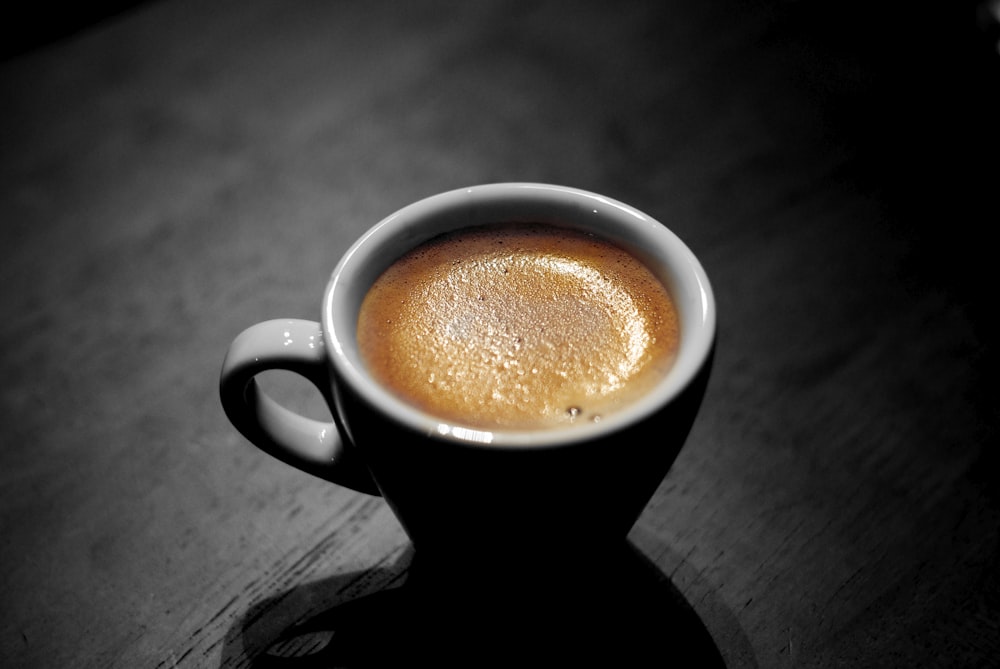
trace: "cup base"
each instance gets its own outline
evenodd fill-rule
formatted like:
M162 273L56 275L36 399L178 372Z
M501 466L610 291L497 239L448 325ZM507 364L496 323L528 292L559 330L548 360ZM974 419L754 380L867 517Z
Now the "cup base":
M588 666L606 661L610 666L661 666L666 658L693 658L697 667L725 667L721 655L701 621L669 580L629 543L623 541L621 549L604 554L599 572L591 562L585 569L568 568L556 574L519 575L516 583L511 576L480 571L475 579L446 579L415 556L403 585L364 596L339 605L287 630L252 666L281 668L342 666L355 667L418 666L562 666L577 662Z

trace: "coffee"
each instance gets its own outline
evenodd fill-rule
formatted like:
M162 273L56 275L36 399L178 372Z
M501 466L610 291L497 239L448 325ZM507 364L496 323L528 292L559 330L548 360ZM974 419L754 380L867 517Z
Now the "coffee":
M359 315L357 334L361 354L373 378L400 398L442 420L485 430L531 430L599 420L644 394L666 374L675 359L679 341L678 313L666 288L637 258L612 243L585 233L550 225L513 223L468 228L431 239L394 262L376 281L363 300Z

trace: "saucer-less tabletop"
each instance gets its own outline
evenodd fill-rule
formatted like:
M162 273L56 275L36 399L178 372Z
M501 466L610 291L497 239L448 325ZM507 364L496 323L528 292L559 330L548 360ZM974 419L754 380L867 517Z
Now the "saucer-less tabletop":
M232 337L249 324L277 316L316 319L326 277L347 246L375 221L417 198L468 184L515 180L560 183L610 195L665 221L698 254L712 279L719 308L719 349L704 405L687 444L628 538L645 575L618 564L580 580L580 593L607 583L633 583L635 633L616 637L622 654L672 660L698 630L705 667L984 666L1000 655L1000 503L996 494L997 392L987 223L995 225L999 67L968 3L940 3L936 13L875 16L864 3L846 3L834 15L815 3L762 2L566 3L526 2L200 3L169 0L144 4L0 61L0 665L14 667L244 667L321 656L336 666L336 613L353 601L355 621L383 620L406 612L384 594L409 581L409 542L383 500L322 482L262 454L230 427L217 400L220 361ZM322 417L320 397L296 378L275 374L264 381L289 404ZM282 641L298 623L312 623L308 634ZM45 18L22 27L44 32Z

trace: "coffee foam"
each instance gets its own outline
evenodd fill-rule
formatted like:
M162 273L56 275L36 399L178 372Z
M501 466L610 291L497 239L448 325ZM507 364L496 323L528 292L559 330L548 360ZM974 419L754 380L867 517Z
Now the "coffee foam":
M623 250L594 236L550 226L525 224L506 224L466 230L436 238L396 261L372 286L361 307L358 330L359 347L372 375L394 393L419 408L445 420L482 429L535 429L596 420L641 396L667 372L677 352L679 328L675 307L665 288L640 261Z

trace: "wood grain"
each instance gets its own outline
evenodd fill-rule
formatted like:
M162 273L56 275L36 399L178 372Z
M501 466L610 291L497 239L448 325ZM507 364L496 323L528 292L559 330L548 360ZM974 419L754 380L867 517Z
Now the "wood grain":
M629 537L658 573L658 607L633 643L661 665L677 662L685 630L705 630L712 643L699 648L729 667L992 666L1000 655L998 556L996 333L988 230L996 224L998 63L975 27L972 3L946 3L898 15L852 1L834 10L803 2L489 2L202 3L168 0L138 5L88 29L0 62L0 536L0 665L19 667L258 667L284 633L341 605L401 586L410 572L407 539L384 502L300 474L252 449L227 423L217 400L218 371L229 340L250 323L281 316L317 318L323 284L337 258L369 225L416 198L476 182L530 180L562 183L607 194L654 215L678 233L703 260L719 301L720 333L716 366L701 415L681 455ZM267 381L291 405L321 416L325 410L305 383L277 375ZM330 639L316 635L281 649L288 667Z

